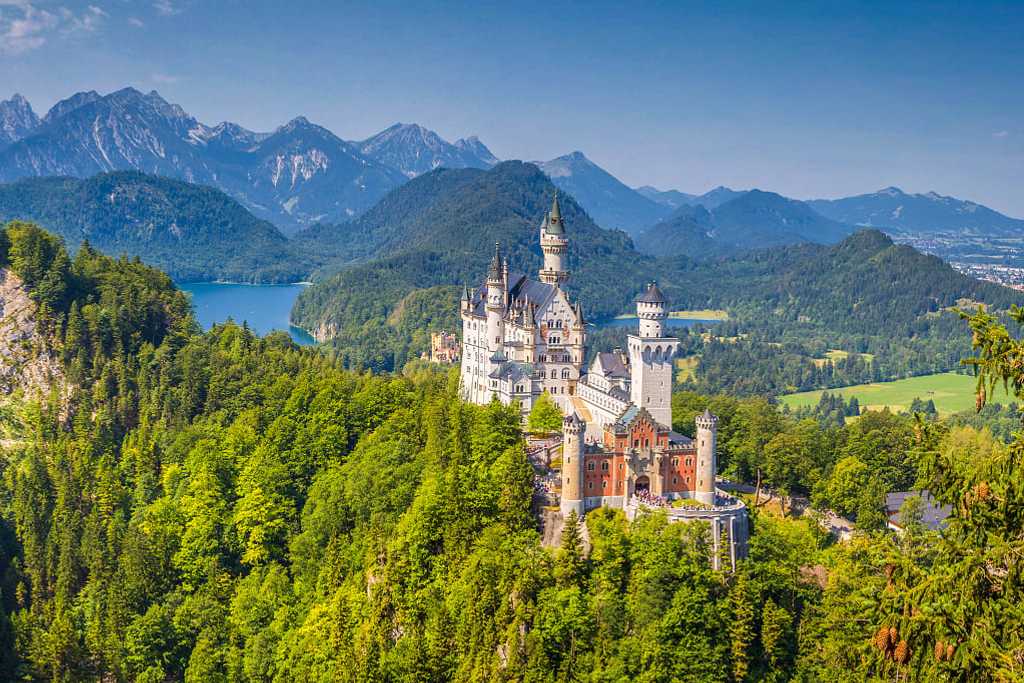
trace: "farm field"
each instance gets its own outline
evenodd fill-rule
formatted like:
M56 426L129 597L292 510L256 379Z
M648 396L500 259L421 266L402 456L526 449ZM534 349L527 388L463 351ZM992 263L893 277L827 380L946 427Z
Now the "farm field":
M847 398L856 397L862 408L879 409L887 407L894 411L906 410L915 397L926 401L931 399L940 415L974 409L976 378L951 372L922 376L888 382L872 383L826 390L819 390L779 396L779 402L793 408L816 405L824 391ZM1006 403L1010 401L999 386L996 391L995 402Z

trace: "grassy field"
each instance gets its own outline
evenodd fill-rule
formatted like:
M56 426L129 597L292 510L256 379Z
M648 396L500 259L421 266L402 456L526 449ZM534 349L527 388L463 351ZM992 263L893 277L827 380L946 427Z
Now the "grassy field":
M846 359L849 355L848 351L838 350L830 350L825 354L825 358L817 358L813 359L814 364L819 367L823 366L826 362L831 361L835 363ZM865 354L857 354L864 360L870 362L874 359L874 354L863 353Z
M680 358L675 360L676 374L676 382L680 384L694 378L695 371L699 362L699 356L689 356L691 357Z
M907 410L914 398L933 401L939 413L946 414L974 408L976 379L970 376L951 373L940 373L887 382L865 384L828 390L831 394L838 394L846 398L856 397L862 408L881 409L886 406L894 411ZM816 405L823 391L811 391L780 396L779 401L793 408ZM1009 399L999 386L993 402L1008 403Z

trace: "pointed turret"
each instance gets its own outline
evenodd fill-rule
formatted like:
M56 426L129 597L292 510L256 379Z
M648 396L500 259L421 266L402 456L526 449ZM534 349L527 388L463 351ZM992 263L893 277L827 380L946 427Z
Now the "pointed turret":
M488 281L500 281L502 274L502 259L500 249L500 242L495 242L495 252L490 264L488 272Z
M542 222L540 233L540 243L544 256L544 264L539 274L540 281L547 283L558 285L564 284L569 278L567 263L568 241L561 216L557 190L556 188L551 210Z
M548 234L560 235L565 233L560 212L560 207L557 188L555 191L551 210L548 217L546 230Z

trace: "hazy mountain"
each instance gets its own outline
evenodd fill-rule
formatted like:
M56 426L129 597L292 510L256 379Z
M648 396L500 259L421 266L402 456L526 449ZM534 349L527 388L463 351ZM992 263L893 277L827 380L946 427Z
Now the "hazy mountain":
M0 101L0 148L22 139L40 124L40 120L27 100L19 94L15 94L10 100Z
M217 280L277 282L303 280L312 266L303 258L295 255L287 239L271 223L258 219L218 189L132 172L116 172L85 179L47 177L26 179L0 186L0 224L13 219L30 220L63 237L68 247L75 251L87 239L93 247L112 255L128 254L163 269L179 281Z
M689 203L696 205L701 205L710 210L714 209L723 204L744 195L747 191L739 191L723 186L719 186L703 194L693 197Z
M666 218L640 233L634 240L637 249L642 252L657 256L691 255L696 258L720 255L729 246L716 240L714 235L715 227L713 215L704 206L684 204Z
M481 161L487 167L495 165L500 161L480 140L477 136L473 135L466 138L460 138L453 143L454 146L465 153L472 155Z
M405 176L412 178L439 167L456 168L488 168L497 163L497 158L475 137L450 144L434 132L416 124L398 123L363 141L354 143L362 154L381 163L400 170Z
M42 119L42 123L47 124L67 114L73 110L102 98L95 90L76 93L70 97L56 103Z
M1024 236L1024 220L1009 217L979 204L930 192L923 194L908 194L895 187L889 187L874 193L833 200L815 200L808 202L816 211L830 218L847 223L906 232L951 232L977 236L995 237Z
M684 205L693 203L696 196L675 190L670 190L662 191L650 185L647 185L635 188L635 191L647 198L657 203L676 209Z
M620 229L632 235L637 235L646 227L671 213L671 207L648 198L624 184L587 158L582 152L576 152L537 164L558 188L569 194L583 207L598 224L607 229Z
M345 220L363 211L406 178L398 171L363 156L352 144L300 117L270 134L252 132L229 122L210 128L153 92L146 95L129 87L102 97L92 92L78 94L56 105L29 135L0 151L0 182L35 176L87 177L112 170L136 170L220 187L259 216L290 230L320 220Z
M718 255L731 251L795 244L807 242L826 244L836 243L854 231L854 227L822 216L809 207L806 203L759 190L753 190L743 193L735 193L736 197L709 210L703 203L681 207L666 219L650 227L636 238L637 248L648 253L662 255L685 254L695 257Z

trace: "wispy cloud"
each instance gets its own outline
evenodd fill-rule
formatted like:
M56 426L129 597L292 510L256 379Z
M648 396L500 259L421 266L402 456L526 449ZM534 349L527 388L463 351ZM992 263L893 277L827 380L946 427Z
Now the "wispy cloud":
M176 6L171 0L157 0L152 4L157 13L162 16L171 16L179 14L182 11L180 7Z
M150 79L152 82L159 84L175 84L181 79L177 76L161 73L152 73Z
M142 28L146 25L142 20L136 17L130 17L126 20L129 24L137 28Z
M79 13L63 7L51 11L24 0L0 0L0 53L12 55L22 54L42 47L55 33L68 34L84 32L89 33L94 32L109 15L99 7L91 4Z
M1010 135L1009 131L1005 130L1002 130L992 133L992 137L997 138L1005 138Z

